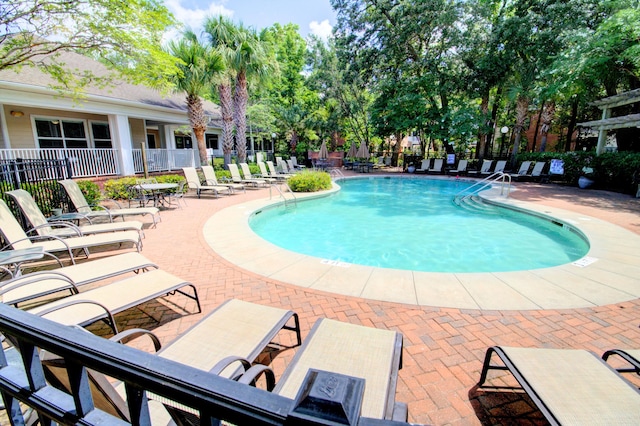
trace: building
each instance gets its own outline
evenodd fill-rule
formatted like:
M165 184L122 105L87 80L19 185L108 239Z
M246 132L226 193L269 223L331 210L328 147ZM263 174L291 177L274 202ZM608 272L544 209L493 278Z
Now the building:
M71 160L73 177L88 177L114 175L124 176L143 172L141 148L145 147L148 171L172 170L185 166L199 165L199 158L188 120L185 95L173 94L164 95L154 89L121 81L106 87L89 85L80 99L65 95L53 88L56 81L36 67L25 67L0 71L0 162L21 159L67 158ZM207 146L211 155L222 155L222 146L219 107L211 102L205 102L205 110L211 120L206 135ZM100 63L77 53L63 52L60 58L70 69L90 70L97 75L104 75L108 70Z

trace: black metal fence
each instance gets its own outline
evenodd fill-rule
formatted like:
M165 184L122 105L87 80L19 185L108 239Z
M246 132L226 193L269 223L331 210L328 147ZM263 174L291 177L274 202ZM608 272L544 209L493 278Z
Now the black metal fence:
M56 182L72 177L71 165L68 159L20 159L16 160L0 160L0 194L5 201L4 192L22 188L31 194L42 211L46 215L50 214L52 208L60 208L67 202L64 193Z

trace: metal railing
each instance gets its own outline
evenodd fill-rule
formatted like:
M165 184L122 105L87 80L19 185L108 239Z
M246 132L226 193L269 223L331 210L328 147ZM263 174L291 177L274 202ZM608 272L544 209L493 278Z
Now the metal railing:
M484 179L462 190L455 195L453 199L453 202L458 205L465 199L476 195L483 190L490 187L495 183L501 184L501 195L509 196L511 185L511 175L501 172L497 172L490 175ZM505 187L506 189L506 195L505 192Z
M198 413L199 424L218 424L216 419L239 425L281 425L285 424L338 425L327 406L315 406L329 386L318 382L306 381L301 386L316 394L315 398L306 398L306 393L297 401L213 374L96 336L83 330L68 327L0 303L0 331L19 351L19 360L8 364L5 347L0 348L0 391L13 425L25 425L20 402L34 409L43 424L51 424L51 420L66 425L130 424L147 426L151 424L148 400L149 393L172 404L188 407ZM95 407L91 389L88 370L101 373L124 383L127 397L128 420L117 418ZM41 350L63 358L69 377L69 392L56 389L46 381ZM340 400L352 399L348 402L359 407L360 396L340 381L340 392L327 398L327 405L336 406ZM353 425L399 425L408 423L389 420L376 420L357 416ZM303 412L301 400L305 402Z
M79 148L77 149L65 148L59 149L0 149L0 160L12 160L16 161L27 160L63 160L68 159L70 164L70 169L73 177L94 177L108 175L116 175L120 174L119 164L117 160L117 150L113 149L99 149Z
M272 198L271 189L274 187L279 194L279 197L283 199L285 208L289 207L292 202L294 207L297 207L297 199L294 193L286 182L280 183L277 182L269 186L270 190L270 199ZM288 199L280 188L280 184L284 185L288 192L292 198Z
M146 149L147 170L150 172L158 172L176 170L185 167L196 167L195 155L197 151L193 149ZM135 173L144 173L142 157L143 158L141 148L132 150Z

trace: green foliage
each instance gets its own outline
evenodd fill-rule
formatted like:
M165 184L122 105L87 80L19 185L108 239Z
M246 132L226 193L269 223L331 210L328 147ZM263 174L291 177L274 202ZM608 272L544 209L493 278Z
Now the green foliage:
M287 180L289 186L293 192L316 192L322 190L327 190L331 188L331 178L329 174L325 172L315 171L306 171L296 174Z
M0 42L0 70L12 68L18 71L21 66L37 67L54 78L57 90L78 95L86 84L104 85L123 75L135 82L145 82L153 85L166 87L166 77L176 71L172 58L161 50L161 37L175 22L173 17L162 3L155 0L132 0L128 1L108 0L40 0L11 2L10 7L2 7L3 34L20 34L13 37L3 38ZM114 72L106 73L102 70L86 71L81 73L66 64L63 54L68 52L80 53L99 59ZM49 55L45 65L41 55Z
M125 178L113 179L105 182L104 187L105 197L109 199L120 200L125 200L129 198L129 193L127 189L130 186L136 184L136 177L123 177ZM184 180L184 176L173 174L171 175L162 175L152 177L159 183L178 183Z
M95 183L91 181L85 181L78 181L77 183L80 189L84 195L86 200L89 205L98 205L102 197L99 186Z
M527 160L548 162L552 159L560 159L564 161L564 180L572 185L576 185L579 177L586 174L585 168L592 169L597 188L611 190L635 195L640 178L640 153L625 152L617 153L605 153L597 155L592 151L586 152L576 151L574 152L561 153L543 152L521 153L517 156L519 162Z

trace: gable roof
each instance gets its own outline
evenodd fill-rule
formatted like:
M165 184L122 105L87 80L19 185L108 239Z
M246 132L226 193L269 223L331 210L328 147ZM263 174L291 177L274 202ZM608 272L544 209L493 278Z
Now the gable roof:
M84 94L95 102L103 101L112 104L124 103L130 105L134 104L141 108L149 107L155 110L160 109L165 109L169 112L184 114L184 119L188 120L187 114L186 95L177 93L163 94L158 90L141 85L132 84L125 81L114 81L111 85L103 87L99 85L88 85L83 90ZM0 88L13 88L22 91L35 90L39 92L50 92L54 96L59 96L59 92L51 88L58 83L51 76L44 72L38 67L24 66L20 68L0 70ZM90 71L98 76L105 76L110 73L107 67L94 59L72 52L62 52L57 59L69 68L79 72ZM204 101L205 114L211 117L214 122L220 120L220 110L217 105L208 101ZM45 57L44 62L48 62Z

